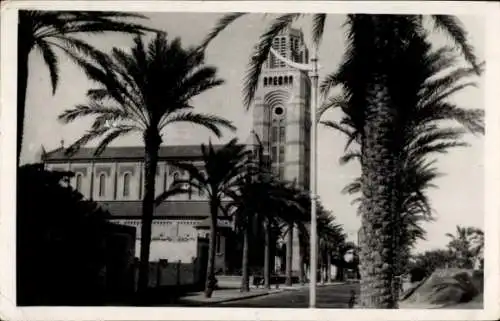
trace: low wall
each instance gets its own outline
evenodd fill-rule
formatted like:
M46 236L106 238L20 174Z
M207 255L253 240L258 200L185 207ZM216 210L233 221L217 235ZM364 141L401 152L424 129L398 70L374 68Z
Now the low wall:
M198 282L197 274L196 259L189 263L184 263L179 261L175 262L171 262L164 260L149 263L149 287L154 288L167 286L186 285L191 285ZM137 284L139 272L139 263L135 262L135 287L137 291Z
M240 275L216 275L218 288L240 288L242 276ZM272 275L270 280L271 284L285 284L286 280L286 276L282 275ZM250 285L254 285L255 278L258 278L260 282L263 282L262 276L258 275L250 275ZM299 283L299 278L296 276L292 276L292 283Z
M197 257L197 239L180 241L168 240L152 240L150 247L150 261L155 262L161 260L167 260L170 262L176 262L180 260L183 263L190 263L194 257ZM135 252L137 257L139 256L140 252L141 241L137 239L135 246Z

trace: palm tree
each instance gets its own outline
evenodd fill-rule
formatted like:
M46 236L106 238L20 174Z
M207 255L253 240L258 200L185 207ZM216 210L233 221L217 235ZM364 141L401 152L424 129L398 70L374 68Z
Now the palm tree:
M394 196L397 192L398 163L394 156L399 154L398 129L395 125L399 121L398 108L402 95L397 95L397 85L411 78L406 73L405 63L412 61L404 58L411 39L417 38L426 40L423 16L375 15L348 15L346 25L348 29L348 44L341 70L346 70L349 94L356 103L359 124L363 127L361 147L363 158L362 165L363 199L362 222L364 238L361 254L362 267L361 271L362 279L367 281L361 284L361 306L379 308L393 308L397 306L392 294L391 286L393 275L393 247L396 200ZM269 54L273 39L284 29L289 27L302 14L291 13L281 15L273 21L254 49L246 78L244 100L247 107L251 105L258 85L261 69ZM433 15L432 20L436 28L446 31L460 48L467 61L477 70L476 58L470 45L467 41L465 31L457 18L445 15ZM233 13L224 16L202 44L204 47L223 30L237 19L245 14ZM313 38L315 45L319 44L325 30L326 14L313 14Z
M325 213L330 216L328 216L323 224L323 219L318 221L322 223L318 225L319 247L323 252L322 260L323 260L325 267L324 267L326 278L322 281L331 282L331 271L332 257L345 242L346 236L343 231L342 225L335 223L335 220L331 213Z
M475 268L483 269L484 267L484 231L478 228L474 228L474 233L472 239L472 244L473 242L472 249L471 249L476 262L474 262L479 264L480 265L473 268L477 269Z
M288 287L292 285L293 244L293 237L294 229L296 228L299 235L299 253L301 256L299 259L300 279L304 278L303 264L305 252L304 241L309 233L308 228L310 221L310 203L311 201L309 193L303 190L294 182L282 182L282 187L287 191L290 198L294 200L300 206L289 208L284 208L281 218L282 225L281 223L282 234L286 236L286 279L285 283Z
M472 268L479 253L482 249L484 245L484 234L482 230L471 227L463 227L456 225L456 234L446 233L447 237L452 238L448 244L448 248L455 257L456 258L458 267L463 268Z
M410 264L412 268L416 268L420 269L424 271L426 275L430 275L435 269L442 268L451 267L456 259L454 255L451 251L443 249L435 249L437 250L425 251L427 252L417 254L413 256L413 262Z
M183 162L173 162L172 164L177 167L188 172L190 178L187 180L178 180L177 184L189 184L190 188L200 191L208 197L210 206L210 235L206 285L205 286L205 296L210 298L215 286L215 258L217 227L217 222L220 211L224 212L222 201L235 194L231 192L240 186L243 178L247 176L249 169L251 172L253 164L250 157L252 152L244 145L237 143L237 139L232 139L231 141L219 148L214 147L210 141L208 146L202 144L201 147L203 164L198 168L191 163Z
M409 259L409 250L417 240L425 237L425 231L419 226L419 222L432 220L432 209L425 192L429 188L437 187L431 182L441 176L434 165L436 161L427 161L426 157L435 153L446 153L450 148L468 145L459 139L465 134L463 128L438 128L439 122L454 120L474 134L484 132L483 116L484 111L476 109L465 109L451 103L447 100L452 94L466 87L476 85L468 79L475 74L475 70L471 68L451 68L458 58L446 47L425 54L426 58L421 60L419 69L421 86L414 86L419 91L416 103L407 103L405 112L409 114L403 124L405 128L402 143L404 147L399 159L402 165L402 169L399 176L400 183L399 204L399 240L396 247L400 256L397 265L396 274L401 275ZM323 121L322 123L347 135L346 153L341 159L341 163L346 163L352 160L361 160L361 154L358 147L349 149L353 142L360 143L362 130L356 120L354 102L341 94L328 98L320 110L320 115L332 108L340 108L344 110L344 117L340 122L330 121ZM348 193L359 193L362 187L360 177L343 190ZM333 79L341 79L339 75L333 74L328 76L323 84L323 91L325 95L331 89L329 81Z
M94 116L95 120L90 130L67 149L70 154L92 140L101 139L95 153L100 154L114 139L133 133L141 133L145 147L145 154L144 158L145 174L141 238L141 261L138 287L141 292L147 288L149 271L149 257L151 237L151 228L155 199L155 181L158 159L158 150L164 139L162 135L169 124L180 122L187 122L205 127L218 136L222 135L219 127L236 129L228 120L212 115L195 113L191 104L192 98L223 83L222 79L216 78L216 68L204 65L204 54L194 49L183 49L179 38L169 42L165 34L160 33L146 46L138 36L130 53L114 48L111 55L103 55L96 61L88 61L79 58L79 63L84 69L89 78L97 83L99 87L88 90L88 102L62 113L58 118L64 122L68 123L85 116Z
M243 193L244 197L233 197L234 200L238 199L239 203L235 201L234 205L238 205L242 208L246 206L255 209L252 211L244 211L244 217L250 214L257 223L262 223L265 231L264 268L264 287L270 288L271 269L270 265L271 261L271 246L275 246L274 238L280 235L286 235L287 241L286 268L286 285L292 285L293 235L293 228L298 226L299 236L308 232L305 223L310 219L307 210L310 201L308 196L293 182L280 181L276 175L270 171L268 164L265 164L265 157L263 153L264 148L259 136L254 133L255 139L257 142L258 161L255 165L257 172L252 175L251 182L259 182L261 189L255 189L261 193L251 193L249 189ZM300 264L301 270L300 275L303 276L303 264ZM255 204L260 204L260 208L255 208ZM249 205L243 205L245 200ZM301 251L301 260L303 257L303 251ZM243 224L243 228L248 225Z
M18 64L17 105L17 128L18 132L17 149L17 157L18 163L21 152L25 110L25 104L28 81L28 69L29 55L34 49L38 49L50 73L52 92L56 92L60 74L59 69L59 58L56 51L60 51L70 58L79 57L83 55L95 57L98 53L91 45L75 36L82 34L101 34L105 32L117 32L131 34L140 34L151 29L129 21L133 19L144 19L141 15L129 13L90 11L43 11L19 10L17 53Z
M317 218L318 250L319 254L318 257L320 261L320 267L322 278L321 277L322 282L329 281L331 280L331 270L332 256L336 254L338 257L341 248L345 245L346 235L344 234L342 225L335 222L335 216L329 211L324 208L322 204L318 200L317 209ZM309 233L304 233L304 252L308 254L309 248ZM326 274L327 278L322 277Z
M249 246L248 241L252 232L256 230L256 226L266 222L266 233L271 230L267 225L281 219L291 211L295 209L302 210L301 205L297 201L289 189L285 189L279 182L269 179L263 180L258 178L263 175L258 173L253 177L249 176L244 178L238 188L227 192L227 194L231 199L227 207L234 208L233 214L236 219L236 224L244 234L242 272L242 277L241 292L249 292L248 254ZM268 246L271 245L266 243L265 256L270 255ZM270 260L268 257L264 264L269 264ZM270 273L270 268L267 266L266 273ZM268 288L271 284L265 284Z
M265 210L262 214L264 215L263 219L264 231L264 265L263 269L264 279L264 288L270 289L271 285L271 250L276 248L275 236L276 237L278 233L273 233L279 229L279 221L276 214L273 210ZM257 181L262 183L267 182L269 183L277 181L275 175L270 170L268 162L264 154L264 146L260 137L256 132L252 131L256 142L258 159L257 166ZM272 202L268 208L272 209L276 203Z

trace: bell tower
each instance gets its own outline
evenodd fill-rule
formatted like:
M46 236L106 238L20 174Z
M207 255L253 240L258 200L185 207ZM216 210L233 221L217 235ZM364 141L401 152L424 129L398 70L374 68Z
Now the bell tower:
M310 182L309 168L310 152L310 84L308 76L299 70L289 67L271 53L265 63L260 77L253 110L253 129L263 143L265 152L270 156L272 170L283 180L296 183L305 190L309 190ZM298 63L305 63L309 60L308 51L304 43L302 31L290 28L281 32L278 36L274 38L272 46L274 50L284 57ZM293 262L292 269L297 272L299 268L299 247L297 231L294 231Z

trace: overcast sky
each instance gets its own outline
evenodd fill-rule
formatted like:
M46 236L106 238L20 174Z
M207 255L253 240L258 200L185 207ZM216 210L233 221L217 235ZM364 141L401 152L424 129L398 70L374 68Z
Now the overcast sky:
M88 128L90 121L79 121L70 125L63 125L57 121L57 116L64 110L85 102L85 93L92 85L77 67L60 55L60 82L56 95L51 94L48 71L38 52L33 52L30 57L27 114L22 159L23 163L36 161L42 144L49 150L59 147L62 138L67 145L76 140ZM458 148L439 158L439 169L447 175L435 181L439 188L428 192L436 214L436 221L425 226L428 232L428 241L420 241L417 247L419 251L443 246L447 243L446 232L454 232L456 225L483 227L484 219L483 137L468 136L467 140L472 146L465 148ZM272 17L253 14L240 19L220 35L209 47L207 53L207 63L218 67L220 77L227 81L224 85L201 95L193 103L198 111L217 114L233 121L238 128L236 135L243 140L248 139L252 123L251 113L244 110L241 97L242 81L252 47ZM325 207L333 211L339 223L343 224L351 240L356 241L356 232L360 225L360 219L356 215L356 209L351 203L352 197L341 194L341 189L361 172L356 164L340 166L338 160L343 153L345 138L338 133L320 126L318 134L319 194ZM156 13L147 15L150 19L145 24L166 31L169 38L180 37L185 46L197 45L215 24L221 14L195 13ZM326 27L326 33L319 52L321 76L337 67L343 54L345 31L342 27L343 15L330 15ZM166 131L164 145L185 144L200 144L208 141L208 131L188 125L174 125ZM473 44L480 59L484 59L484 24L480 17L469 16L461 18L469 34L469 40ZM454 101L465 108L484 108L483 90L484 82L480 78L478 87L469 89L455 96ZM86 38L100 49L108 50L112 47L129 48L132 43L131 37L107 34ZM127 146L140 144L140 138L131 136L117 141L114 145ZM310 43L310 23L308 17L296 24L304 30L306 43ZM445 37L437 33L432 39L437 46L452 43ZM226 142L235 135L227 132L219 142ZM333 119L338 119L340 115L332 112L324 116Z

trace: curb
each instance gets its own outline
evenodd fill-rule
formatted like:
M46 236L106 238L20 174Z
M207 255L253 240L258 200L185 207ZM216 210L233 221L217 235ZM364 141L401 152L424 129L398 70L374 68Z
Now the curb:
M185 303L197 306L204 306L215 305L217 304L230 302L249 299L268 295L280 293L283 291L275 291L273 292L268 292L251 294L246 296L239 297L235 297L213 301L206 302L185 300L180 300L179 303Z
M333 282L331 283L323 283L325 284L318 283L317 282L316 287L323 287L337 285L349 284L346 282ZM305 283L307 284L296 286L287 287L285 286L279 288L281 289L289 289L298 290L302 289L309 288L309 283Z

